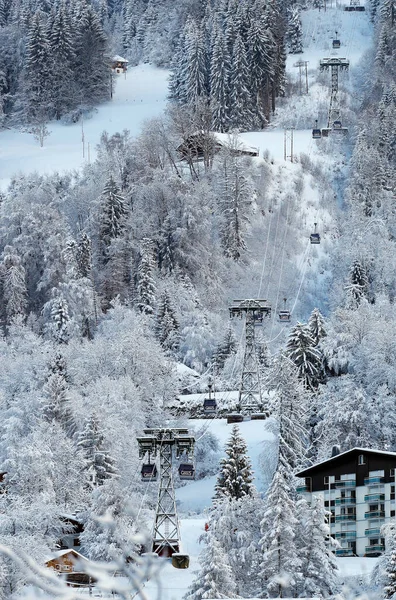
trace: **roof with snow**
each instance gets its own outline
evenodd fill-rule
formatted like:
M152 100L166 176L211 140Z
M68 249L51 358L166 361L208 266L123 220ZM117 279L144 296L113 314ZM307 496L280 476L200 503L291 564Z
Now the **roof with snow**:
M126 63L130 62L126 59L118 55L117 55L115 56L114 56L112 60L115 62L122 62Z
M176 149L182 154L195 155L199 157L203 155L204 151L209 151L214 152L218 151L222 148L229 148L233 153L237 154L253 156L259 156L259 149L245 143L237 134L229 133L222 133L214 131L207 131L199 130L189 135ZM208 141L210 145L208 149Z
M85 561L89 560L88 559L78 552L73 549L62 549L64 550L54 551L51 556L47 556L45 560L45 564L51 561L71 553L77 559L82 559Z
M297 473L296 476L301 477L306 477L314 474L317 472L322 470L324 466L337 467L343 464L348 459L361 454L366 454L374 456L381 456L396 459L396 453L366 448L355 447L355 448L348 450L314 465Z

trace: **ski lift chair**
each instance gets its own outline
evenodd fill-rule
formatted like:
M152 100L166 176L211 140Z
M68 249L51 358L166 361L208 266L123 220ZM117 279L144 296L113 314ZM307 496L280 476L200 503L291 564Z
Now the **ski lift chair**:
M217 409L217 404L215 399L213 398L206 398L205 397L203 406L204 414L208 415L212 415L216 413Z
M141 480L147 482L149 482L156 481L158 477L157 467L156 467L155 463L151 464L152 463L146 463L142 465L141 474Z
M182 480L194 480L195 478L195 469L192 463L181 463L178 470L179 474L179 478Z

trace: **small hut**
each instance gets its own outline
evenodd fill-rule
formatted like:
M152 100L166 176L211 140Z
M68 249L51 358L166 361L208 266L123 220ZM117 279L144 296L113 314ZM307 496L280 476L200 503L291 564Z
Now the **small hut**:
M128 64L128 60L118 55L117 55L113 57L112 62L112 71L118 74L127 72Z
M60 573L81 572L82 568L81 564L84 562L88 562L88 559L73 549L65 549L54 552L52 556L45 561L45 565L49 568L51 568Z

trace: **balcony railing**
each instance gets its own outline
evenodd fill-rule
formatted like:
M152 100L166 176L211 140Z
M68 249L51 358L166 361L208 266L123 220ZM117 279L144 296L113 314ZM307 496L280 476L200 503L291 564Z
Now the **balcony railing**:
M356 503L356 498L351 497L348 497L344 498L336 498L335 501L335 505L355 505Z
M340 556L344 557L349 556L353 556L353 552L351 548L337 548L335 552L336 556Z
M385 501L385 494L379 493L375 493L373 494L369 494L364 496L364 501L367 502L381 502Z
M335 483L335 487L336 489L343 488L351 488L356 487L356 480L336 480Z
M384 483L384 477L382 476L373 476L364 479L364 485L368 486L372 486L381 485Z
M381 532L380 528L372 528L370 529L365 529L365 536L368 537L379 537Z
M368 555L372 554L376 554L384 552L385 548L385 546L381 544L377 544L379 545L374 545L366 546L365 549L365 554Z
M365 519L381 518L385 518L385 511L377 510L375 511L371 511L365 512L364 517L365 515Z
M356 537L356 531L342 531L340 532L335 532L335 538L338 539L355 539Z
M298 494L310 492L310 490L308 486L306 485L299 485L301 486L297 486L296 490Z
M336 523L339 522L352 521L356 521L356 514L348 514L344 515L336 515L335 519Z

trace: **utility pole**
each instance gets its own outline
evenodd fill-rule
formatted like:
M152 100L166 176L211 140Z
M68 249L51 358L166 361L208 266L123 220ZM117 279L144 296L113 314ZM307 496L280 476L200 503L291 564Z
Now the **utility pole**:
M245 317L245 349L243 361L243 366L238 398L238 410L244 415L249 415L253 413L263 411L263 406L255 341L255 326L262 324L264 316L270 316L271 312L271 308L267 301L262 299L249 299L245 300L234 300L232 304L229 308L230 313L230 317L239 316L240 318Z
M285 129L284 132L284 160L286 161L290 158L290 162L294 162L294 127L289 128L291 129Z
M169 557L180 551L180 530L176 507L175 495L172 472L172 463L173 453L178 458L184 453L188 456L193 456L195 438L189 434L188 429L166 428L144 429L144 437L137 438L139 449L139 458L143 458L147 454L153 457L159 455L160 463L159 475L160 479L152 541L152 551L163 557Z
M304 94L302 89L303 87L302 83L303 77L303 69L305 66L305 93L308 94L308 81L307 66L309 61L305 61L301 60L296 62L293 66L299 68L299 91L300 95Z

